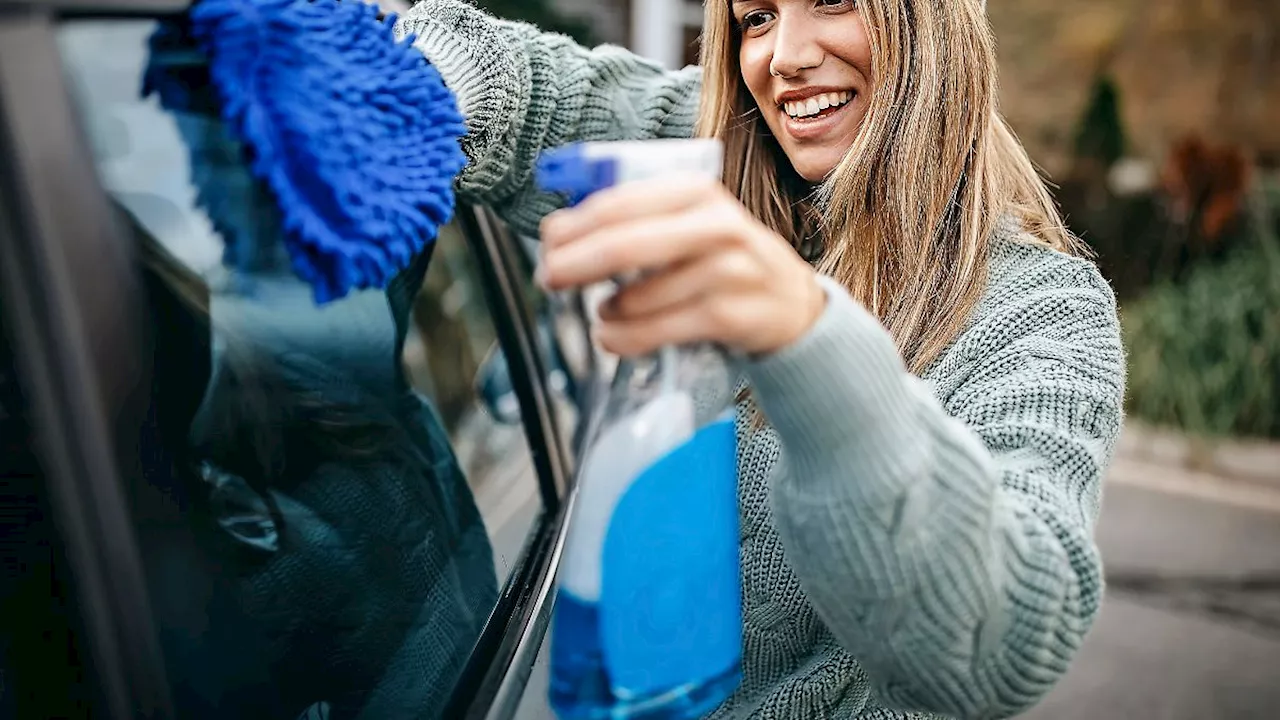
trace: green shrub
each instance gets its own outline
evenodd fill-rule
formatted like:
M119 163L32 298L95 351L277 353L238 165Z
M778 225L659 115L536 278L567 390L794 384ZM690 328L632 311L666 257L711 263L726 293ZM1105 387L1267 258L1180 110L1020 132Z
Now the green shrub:
M1280 242L1277 238L1276 190L1260 192L1251 207L1250 241L1220 262L1196 268L1183 282L1157 284L1144 296L1121 311L1129 361L1129 412L1157 424L1171 425L1196 434L1280 437Z

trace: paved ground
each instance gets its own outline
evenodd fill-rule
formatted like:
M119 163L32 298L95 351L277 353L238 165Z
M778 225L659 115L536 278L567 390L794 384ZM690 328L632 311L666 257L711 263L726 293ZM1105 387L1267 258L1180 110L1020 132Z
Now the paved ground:
M1114 482L1109 488L1098 536L1107 564L1110 591L1101 616L1067 678L1039 708L1023 716L1029 720L1259 720L1280 718L1280 512L1256 510L1198 495L1177 494Z

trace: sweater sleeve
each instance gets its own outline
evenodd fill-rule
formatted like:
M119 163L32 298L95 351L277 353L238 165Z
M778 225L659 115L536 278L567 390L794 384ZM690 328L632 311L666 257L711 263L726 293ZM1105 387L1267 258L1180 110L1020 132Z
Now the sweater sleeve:
M1124 362L1114 296L1093 265L1044 250L1042 261L1024 271L986 308L942 360L943 385L933 389L907 372L887 331L837 284L828 282L829 306L812 332L795 345L748 368L759 404L782 438L785 458L771 492L775 518L787 555L814 608L846 649L861 661L886 705L962 718L1011 717L1035 704L1066 670L1099 608L1103 582L1100 558L1092 537L1104 475L1122 420Z
M617 46L585 49L566 36L538 31L533 25L496 19L462 0L420 0L396 25L397 38L414 37L414 44L434 63L457 98L469 130L462 146L470 162L458 182L461 197L493 207L518 230L532 234L541 218L561 204L557 197L537 192L533 185L534 164L541 150L578 141L691 137L694 130L702 75L695 67L670 72Z

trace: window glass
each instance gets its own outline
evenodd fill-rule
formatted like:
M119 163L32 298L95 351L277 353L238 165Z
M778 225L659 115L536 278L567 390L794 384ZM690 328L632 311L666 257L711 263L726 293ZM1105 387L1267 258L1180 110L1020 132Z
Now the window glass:
M40 491L45 483L34 452L35 439L16 374L14 353L4 326L4 308L0 302L0 619L0 718L40 717L85 718L93 689L75 619L75 603L66 568L64 551L55 527L47 495Z
M164 501L134 512L180 718L407 718L436 716L447 699L542 506L515 399L491 382L496 331L478 284L476 261L454 228L386 291L364 291L319 307L290 269L271 195L250 174L245 154L220 121L216 106L169 107L140 93L154 21L88 20L62 24L58 40L72 91L102 179L145 265L154 331L156 447L140 447L147 487L130 492L138 498L158 489ZM205 92L198 56L181 70L198 93Z

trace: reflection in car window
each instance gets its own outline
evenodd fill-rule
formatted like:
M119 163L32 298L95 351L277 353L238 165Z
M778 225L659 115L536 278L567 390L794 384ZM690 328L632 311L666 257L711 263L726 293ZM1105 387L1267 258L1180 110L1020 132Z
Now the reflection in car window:
M520 422L519 404L505 376L505 366L498 350L494 325L483 298L474 260L455 226L444 227L414 306L413 322L403 356L411 381L422 393L434 399L491 535L499 576L507 577L522 548L527 532L541 506L532 496L537 492L533 463ZM552 386L562 387L556 380L564 373L552 370ZM557 407L563 414L571 411L562 402Z
M161 448L142 450L148 484L161 488L171 507L141 519L138 531L180 718L408 718L437 716L496 601L498 589L541 508L529 452L517 419L494 420L504 401L481 402L475 381L494 344L493 322L477 290L474 264L456 233L448 233L384 292L363 291L318 308L290 270L271 196L250 176L244 153L219 120L214 93L199 91L204 67L192 52L167 54L148 49L155 22L75 21L62 26L58 43L101 177L145 262L155 332L155 403L178 407L156 412ZM198 90L183 104L139 93L146 68L179 74Z

